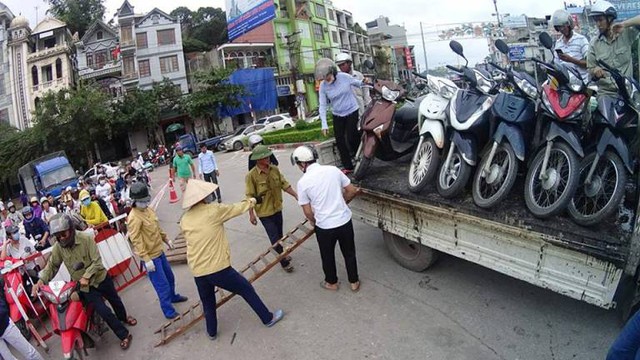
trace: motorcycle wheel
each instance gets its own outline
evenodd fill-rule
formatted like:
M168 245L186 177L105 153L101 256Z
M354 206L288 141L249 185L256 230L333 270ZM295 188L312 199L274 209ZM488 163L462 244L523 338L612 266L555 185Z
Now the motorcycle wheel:
M437 186L437 190L440 195L445 198L452 198L462 193L471 175L472 170L471 166L466 163L463 158L457 147L456 147L453 152L450 163L448 164L448 168L441 166L438 177ZM449 145L454 147L454 144Z
M28 341L31 339L32 335L29 329L26 324L26 322L23 318L14 323L25 339Z
M580 174L580 178L577 189L568 207L568 211L573 220L578 224L584 226L592 226L611 216L620 204L625 191L625 186L627 178L626 170L620 158L613 152L607 151L599 160L597 164L590 184L585 183L586 177L595 158L595 153L589 154L581 163Z
M549 217L557 214L566 208L574 194L578 185L579 175L579 162L577 156L571 147L561 141L553 144L550 154L546 174L546 179L542 180L539 178L545 154L545 147L542 147L537 153L531 164L526 176L525 185L525 201L528 209L532 212L534 216L542 218Z
M417 193L424 189L425 186L432 181L436 174L439 166L441 155L441 151L436 145L434 140L429 136L425 136L416 149L410 165L408 176L408 187L411 192Z
M500 144L497 149L489 167L489 172L484 178L482 175L484 169L489 159L489 154L483 157L475 173L472 190L473 199L475 204L482 208L490 208L496 205L505 199L509 194L515 182L518 169L518 160L510 144L506 142Z
M357 151L355 157L354 161L356 162L353 175L356 180L360 180L363 179L370 166L373 161L373 158L368 158L363 155L363 143L361 142Z

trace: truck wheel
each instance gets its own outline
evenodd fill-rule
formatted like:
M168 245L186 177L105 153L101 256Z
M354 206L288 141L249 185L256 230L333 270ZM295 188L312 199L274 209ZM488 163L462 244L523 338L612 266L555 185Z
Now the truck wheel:
M437 259L439 254L436 250L413 241L408 240L399 236L383 230L383 239L388 250L396 261L402 266L413 271L419 272L424 271L430 267Z

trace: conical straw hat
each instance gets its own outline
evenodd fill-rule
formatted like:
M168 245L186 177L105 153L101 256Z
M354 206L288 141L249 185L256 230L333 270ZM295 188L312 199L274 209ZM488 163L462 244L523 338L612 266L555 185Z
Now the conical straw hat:
M210 182L206 182L201 180L192 179L189 180L184 194L182 206L183 209L187 209L196 204L204 199L218 188L218 185L214 184Z

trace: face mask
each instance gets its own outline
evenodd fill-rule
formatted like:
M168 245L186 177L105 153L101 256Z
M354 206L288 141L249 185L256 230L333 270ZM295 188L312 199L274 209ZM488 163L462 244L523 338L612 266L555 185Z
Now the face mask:
M212 194L210 194L203 200L205 204L209 204L213 202L214 198L214 195Z
M20 239L20 233L18 232L11 234L11 238L16 241L19 241Z
M106 184L106 181L104 180L100 180L100 185L102 185Z
M82 204L85 206L89 206L91 202L91 199L89 198L82 200Z
M148 207L149 203L148 201L136 201L135 203L136 207L143 209L146 209Z
M15 208L11 208L9 211L12 213L15 213L16 211L16 209Z

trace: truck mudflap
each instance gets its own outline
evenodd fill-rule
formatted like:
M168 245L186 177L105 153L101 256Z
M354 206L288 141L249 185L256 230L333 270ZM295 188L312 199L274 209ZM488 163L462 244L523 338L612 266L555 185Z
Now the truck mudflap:
M355 218L383 230L445 253L461 258L535 285L606 309L615 307L614 296L623 274L623 268L611 263L563 246L563 240L549 235L461 213L452 209L448 209L406 199L401 199L379 192L363 189L363 194L350 203Z

